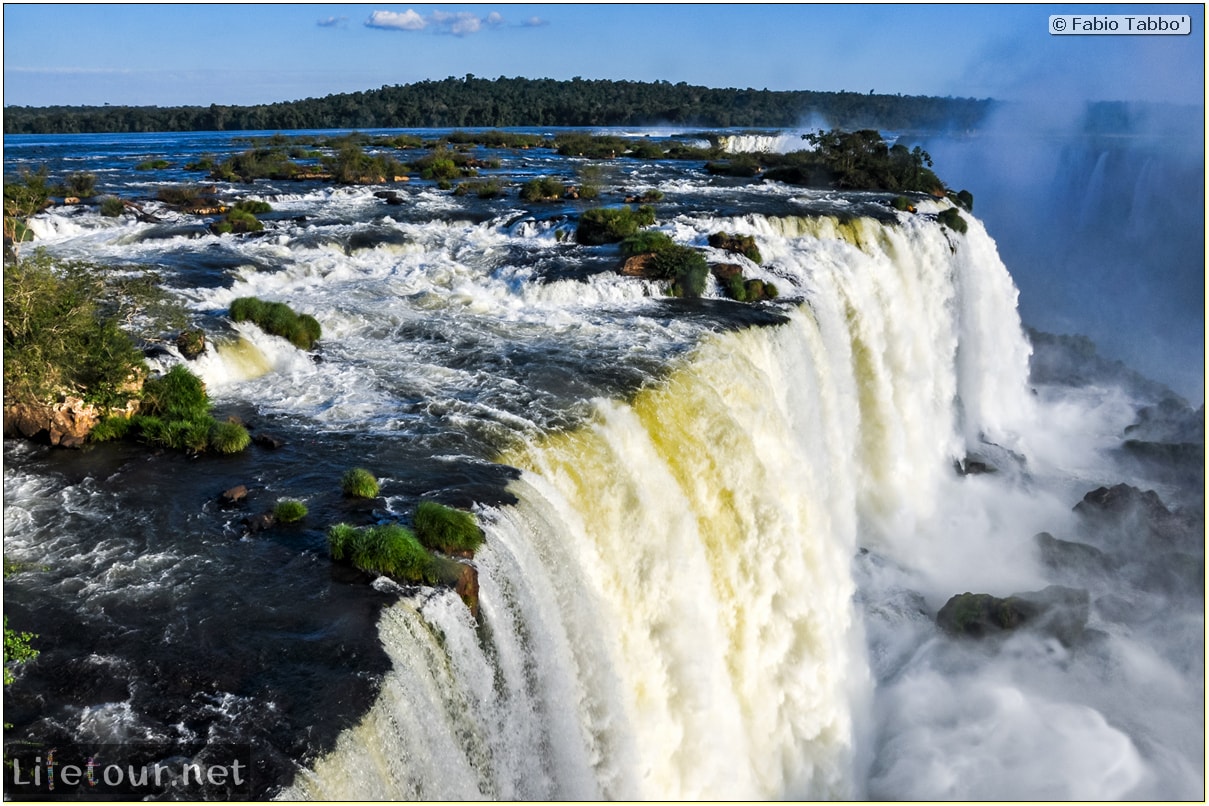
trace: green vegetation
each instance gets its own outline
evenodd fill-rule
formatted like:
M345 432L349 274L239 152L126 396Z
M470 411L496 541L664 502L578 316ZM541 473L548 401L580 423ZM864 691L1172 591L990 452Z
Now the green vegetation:
M385 155L372 155L365 152L362 147L354 142L344 142L335 155L322 158L321 163L329 171L336 182L343 184L368 184L388 182L407 173L407 168L393 158Z
M649 226L655 222L655 209L645 205L635 211L627 205L622 207L610 208L595 208L584 212L581 216L576 232L577 243L588 245L597 245L618 242L637 233L641 227Z
M261 200L245 199L236 203L234 209L249 213L255 215L259 215L272 212L272 208L269 203Z
M251 440L249 433L242 425L232 422L216 422L209 433L209 447L217 453L228 454L238 453L247 448Z
M727 160L719 162L710 161L706 163L705 168L709 174L745 178L757 177L763 168L760 161L755 155L744 153L735 155Z
M302 520L309 513L306 506L301 500L285 498L278 501L274 506L273 515L277 522L284 523L294 523Z
M213 224L211 228L217 234L243 234L263 231L264 225L253 213L237 208L228 211L222 220Z
M764 174L765 179L801 185L847 189L932 192L943 190L943 184L931 170L932 158L918 146L910 150L902 142L888 147L878 131L867 129L850 132L834 129L828 132L820 131L802 136L813 146L813 150L793 152L785 155L760 155L769 164L774 164Z
M965 234L968 229L968 224L960 214L956 207L949 207L937 214L937 219L940 223L961 234Z
M100 203L100 212L102 216L114 218L121 216L125 210L125 204L118 196L104 196Z
M762 257L757 245L753 236L730 234L722 232L710 234L708 240L709 246L730 252L741 254L758 265L762 263Z
M33 236L26 223L29 218L49 205L51 192L47 176L47 169L43 165L36 173L24 168L17 177L5 177L3 191L4 204L3 235L5 246L31 240Z
M656 252L651 265L651 274L657 278L670 281L669 293L673 296L692 298L700 297L705 290L710 272L706 261L699 251L679 244L673 244Z
M263 178L279 180L296 178L302 171L302 167L290 159L284 147L257 148L233 155L211 169L209 178L230 182L248 182Z
M371 472L362 468L354 468L345 472L341 479L341 487L344 494L349 497L369 499L375 498L379 493L379 483Z
M776 299L780 293L774 284L755 278L745 280L741 274L735 274L728 278L723 285L723 289L728 297L740 302L755 302L766 300Z
M814 115L843 128L878 127L894 130L954 128L960 130L976 128L993 106L990 100L891 95L856 92L778 91L692 86L687 83L509 78L485 79L469 75L290 102L250 106L136 107L123 106L71 107L5 107L4 124L6 134L32 133L202 131L400 128L473 128L539 126L631 126L671 124L713 127L791 127ZM535 144L535 135L478 133L469 139L494 138L487 146L524 148Z
M956 203L967 211L972 212L974 200L971 192L964 189L954 194L950 194Z
M7 614L4 618L4 635L3 658L4 665L3 680L5 686L11 685L15 679L15 675L9 664L18 665L38 657L39 651L33 648L30 642L36 637L33 633L16 631L8 626Z
M435 556L425 549L410 530L398 524L378 525L358 528L342 523L330 526L328 532L329 549L334 560L348 562L360 570L374 574L383 574L403 581L427 584L454 584L461 573L461 565L455 561Z
M454 190L454 195L459 196L467 195L472 193L481 199L486 199L497 198L503 194L503 186L496 180L492 179L487 181L465 182L459 183Z
M67 176L65 183L65 195L74 196L82 199L91 198L95 193L96 175L88 172L73 172Z
M152 159L141 162L135 166L135 170L142 171L161 170L169 168L171 165L166 159Z
M554 201L562 198L568 189L561 181L554 177L541 177L528 180L522 185L519 196L525 202L547 201Z
M426 548L449 554L457 552L473 552L481 546L484 540L483 532L479 527L473 514L431 501L423 501L417 507L414 517L414 525L417 537Z
M229 310L230 317L234 322L250 321L267 333L285 338L297 347L304 350L310 350L321 337L321 326L315 318L306 314L299 315L283 302L266 302L254 297L241 297L232 301Z
M28 258L10 261L4 269L4 397L6 403L52 403L61 392L80 395L85 401L104 406L121 405L131 397L145 371L141 354L117 323L139 311L148 301L133 294L129 280L118 283L102 269L90 264L65 262L56 264L41 251Z
M910 198L900 195L895 197L894 198L891 204L895 210L907 212L914 212L914 206Z
M656 230L644 230L625 238L621 243L621 249L623 256L628 257L646 253L654 253L674 245L674 241L666 233Z

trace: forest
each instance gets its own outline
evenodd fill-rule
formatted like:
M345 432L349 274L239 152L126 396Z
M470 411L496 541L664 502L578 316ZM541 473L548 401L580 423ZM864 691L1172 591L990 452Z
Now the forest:
M779 91L728 88L715 89L681 83L570 79L481 78L468 75L294 101L252 106L59 106L45 107L7 106L4 110L4 134L32 134L329 129L623 126L681 125L703 127L788 127L820 118L841 129L875 128L897 130L976 129L994 104L988 99L808 91Z

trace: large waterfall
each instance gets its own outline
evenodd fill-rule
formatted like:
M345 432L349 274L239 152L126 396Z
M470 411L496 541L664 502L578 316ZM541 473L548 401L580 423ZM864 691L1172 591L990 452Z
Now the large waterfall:
M1029 409L1026 384L1028 349L1015 313L1015 288L979 223L961 238L923 220L892 226L865 219L753 218L748 223L805 292L805 300L781 326L713 335L665 379L625 401L599 400L587 425L534 439L500 458L525 472L510 488L520 503L482 511L489 542L478 558L483 622L477 625L452 593L402 599L385 613L379 630L394 664L375 707L286 795L346 799L375 798L854 798L866 794L871 686L851 566L858 549L874 545L907 559L958 460L982 438L1011 441Z

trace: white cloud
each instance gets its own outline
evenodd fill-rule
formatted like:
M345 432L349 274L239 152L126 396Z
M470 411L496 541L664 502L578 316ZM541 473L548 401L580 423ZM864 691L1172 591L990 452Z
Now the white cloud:
M414 31L422 30L426 27L427 23L421 15L409 8L406 12L378 11L373 11L365 24L368 27Z
M327 18L317 21L317 25L321 27L341 27L347 22L348 18L345 16L338 17L332 16Z
M416 31L431 27L434 32L463 36L479 32L485 28L495 29L503 27L506 23L502 13L492 11L484 18L470 12L452 12L437 10L425 17L410 8L406 12L374 11L364 25L368 27L399 30ZM526 25L540 25L546 23L533 17Z
M522 25L526 27L539 27L547 25L548 22L537 16L532 16L524 21Z

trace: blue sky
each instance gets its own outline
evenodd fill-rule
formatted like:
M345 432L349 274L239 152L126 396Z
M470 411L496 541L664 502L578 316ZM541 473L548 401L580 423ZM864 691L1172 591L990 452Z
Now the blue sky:
M22 105L86 104L185 105L269 103L461 75L662 80L718 87L832 90L1026 99L1147 99L1200 104L1204 98L1204 9L1198 5L921 5L683 4L679 5L445 4L153 4L123 5L50 3L4 5L4 103ZM1051 36L1046 28L1050 13L1128 13L1141 11L1190 14L1194 20L1192 36Z

